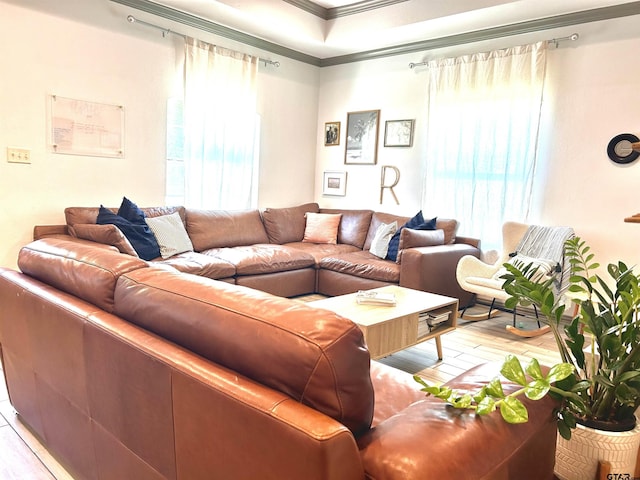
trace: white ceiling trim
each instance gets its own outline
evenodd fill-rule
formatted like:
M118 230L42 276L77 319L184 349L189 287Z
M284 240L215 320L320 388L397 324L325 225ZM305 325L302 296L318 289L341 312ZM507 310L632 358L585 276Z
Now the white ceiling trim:
M409 0L367 0L348 5L336 7L326 8L309 0L283 0L283 1L315 15L325 20L329 20L341 17L365 12L408 1Z
M442 36L421 41L407 43L322 59L233 29L185 12L146 0L111 0L111 1L173 21L246 44L272 53L317 66L323 67L410 53L421 52L439 48L470 43L576 25L598 21L640 14L640 1L633 2L553 16L495 27L480 29L458 34Z

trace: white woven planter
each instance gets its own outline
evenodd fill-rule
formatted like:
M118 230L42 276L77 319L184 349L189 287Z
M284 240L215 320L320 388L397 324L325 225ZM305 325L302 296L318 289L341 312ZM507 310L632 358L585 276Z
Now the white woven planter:
M625 432L608 432L578 425L572 432L572 437L570 441L565 440L558 433L557 440L555 474L561 480L593 480L596 476L599 461L607 461L611 463L612 468L611 472L626 475L620 478L634 478L634 473L640 440L640 422L638 422L634 430Z

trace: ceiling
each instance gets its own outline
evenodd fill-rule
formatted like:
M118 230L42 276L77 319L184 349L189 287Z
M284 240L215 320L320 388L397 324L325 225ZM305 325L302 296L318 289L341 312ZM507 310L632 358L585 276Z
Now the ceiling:
M426 43L449 38L462 38L484 32L492 38L617 17L640 14L640 1L608 0L369 0L361 1L339 0L112 0L149 11L168 18L167 12L178 16L177 21L184 21L183 16L212 25L224 27L267 43L267 50L275 51L270 45L278 46L318 61L322 65L332 64L331 60L351 57L362 59L381 52L387 55L419 50Z

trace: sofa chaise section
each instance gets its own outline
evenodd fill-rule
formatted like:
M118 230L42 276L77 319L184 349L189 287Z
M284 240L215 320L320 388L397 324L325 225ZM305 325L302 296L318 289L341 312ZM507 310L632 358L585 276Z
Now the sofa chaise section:
M333 313L259 291L167 269L151 268L147 262L109 250L54 238L37 241L22 249L18 263L23 272L0 268L0 354L11 403L48 448L78 478L138 478L159 479L236 478L336 480L416 480L424 478L523 479L552 479L556 433L551 399L528 403L530 422L520 425L505 424L498 414L480 418L424 396L410 375L370 360L361 332L352 322ZM448 383L453 388L473 388L498 372L492 366L473 369Z

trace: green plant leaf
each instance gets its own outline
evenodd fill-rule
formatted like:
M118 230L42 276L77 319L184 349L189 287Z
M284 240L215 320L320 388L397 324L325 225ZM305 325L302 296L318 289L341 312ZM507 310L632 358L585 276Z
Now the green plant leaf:
M487 394L495 398L503 398L505 397L501 382L497 377L490 381L488 385L486 385L486 390Z
M549 382L543 379L539 379L531 382L525 387L525 393L526 397L532 400L538 400L544 397L548 392L550 388Z
M414 381L415 381L426 387L430 385L423 379L423 378L416 374L417 375L413 375L413 377Z
M537 380L545 378L541 370L539 363L537 359L533 358L528 364L526 368L526 373L531 377Z
M629 387L629 386L623 383L617 386L615 390L615 394L616 398L621 404L625 405L634 406L634 402L638 395L638 391Z
M430 386L422 387L421 391L423 391L427 393L435 396L439 396L441 392L441 387L434 385Z
M558 418L557 423L558 431L561 436L566 440L570 440L571 438L571 429L565 422L563 418Z
M473 396L473 400L478 404L482 402L482 400L488 397L487 390L487 388L488 387L484 386Z
M518 298L514 297L509 297L505 302L505 308L509 310L513 310L517 307L518 303Z
M501 373L505 378L522 386L526 386L526 377L521 364L517 357L512 355L508 355L501 369Z
M453 392L451 388L450 387L446 387L442 386L444 387L439 387L437 392L432 394L436 397L443 400L448 401L453 396Z
M587 380L583 380L579 382L572 386L570 391L575 392L580 392L585 391L590 388L591 384L592 383Z
M496 410L496 403L494 399L488 396L486 396L478 403L476 413L480 415L485 415L492 412Z
M616 386L615 385L611 380L607 378L603 375L599 374L594 376L594 380L601 385L606 388L613 388Z
M623 373L617 377L617 381L620 382L625 382L636 377L640 376L640 371L636 370L632 370L634 371L628 371Z
M572 364L566 363L560 363L552 367L546 377L546 382L551 383L556 382L564 379L570 376L575 370Z
M500 403L500 411L503 418L506 422L515 424L528 422L528 411L521 401L514 397L505 397Z
M465 394L461 396L454 399L450 398L449 401L455 408L466 409L468 409L472 404L472 399L471 395L467 394Z

